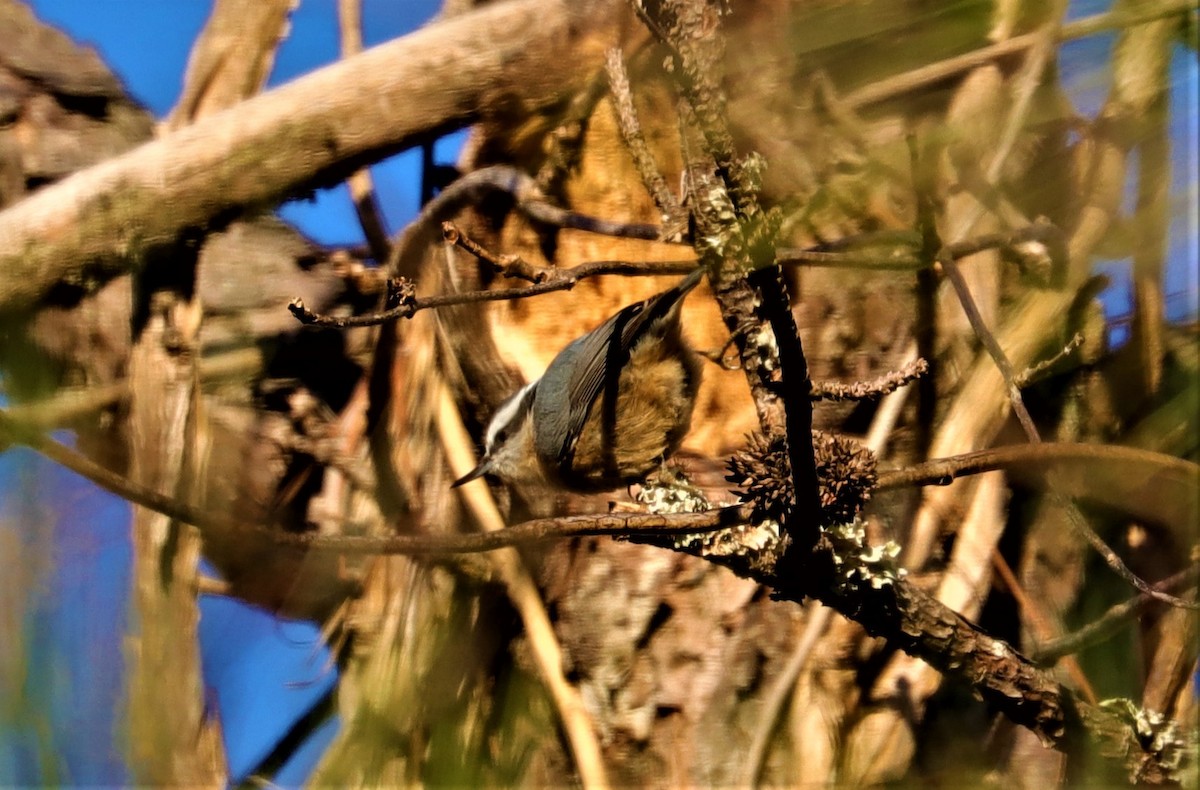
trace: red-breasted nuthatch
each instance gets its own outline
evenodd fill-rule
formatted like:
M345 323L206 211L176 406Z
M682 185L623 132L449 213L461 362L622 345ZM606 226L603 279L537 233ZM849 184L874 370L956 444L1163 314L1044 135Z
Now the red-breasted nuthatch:
M509 483L557 486L578 491L604 490L642 481L677 450L688 429L701 374L700 362L681 336L679 316L683 299L704 275L701 267L666 291L621 310L596 329L574 340L554 358L541 378L524 386L499 407L486 429L484 456L475 468L452 485L456 486L489 474Z

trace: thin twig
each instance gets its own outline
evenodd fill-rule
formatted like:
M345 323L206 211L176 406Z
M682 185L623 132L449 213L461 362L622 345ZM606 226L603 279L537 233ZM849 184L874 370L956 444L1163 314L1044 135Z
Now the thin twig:
M748 522L752 512L750 506L730 506L705 512L673 514L623 513L569 516L531 520L495 531L475 533L361 536L357 535L326 535L314 532L299 533L271 532L271 539L280 545L348 555L354 554L425 556L489 552L512 547L567 538L590 536L633 537L687 535L718 531Z
M1042 218L1025 226L1000 232L984 234L952 242L946 245L940 252L956 260L990 249L1019 249L1024 245L1032 242L1044 245L1054 271L1047 279L1054 281L1059 279L1061 271L1066 265L1064 236L1061 230L1051 223Z
M552 275L544 281L527 287L496 290L469 291L421 298L401 298L398 304L383 311L355 316L338 316L319 314L306 308L302 300L296 298L287 307L302 324L340 328L372 326L410 317L420 310L473 303L519 299L573 288L578 281L590 277L611 274L630 276L651 276L669 274L685 274L696 268L695 261L680 260L642 263L626 261L594 261L567 269L551 269ZM410 289L412 284L398 278L390 281L397 290Z
M527 543L579 536L673 535L715 531L748 522L751 512L749 506L733 506L695 514L666 514L620 513L533 520L492 533L441 535L337 536L312 533L289 533L266 526L223 517L157 492L109 470L73 449L12 419L5 409L0 409L0 446L6 443L23 445L129 502L206 531L254 533L281 546L351 554L386 554L429 555L484 552Z
M952 284L961 305L976 335L1000 371L1008 389L1008 393L1014 412L1031 442L1038 443L1042 440L1022 399L1017 381L1017 375L994 335L987 326L971 293L967 283L953 256L945 248L937 255L937 261Z
M1049 494L1056 505L1062 507L1072 525L1102 557L1106 563L1118 576L1136 589L1156 600L1177 608L1200 611L1200 603L1186 600L1160 591L1134 573L1115 552L1087 523L1077 507L1064 496L1051 489Z
M661 229L658 225L619 222L593 217L556 206L546 200L534 178L515 167L504 165L495 165L466 174L443 190L426 208L421 215L438 214L441 203L462 203L464 196L468 202L476 203L486 194L505 193L513 199L515 208L529 219L558 228L580 230L608 236L654 241L659 240Z
M1050 664L1064 656L1075 653L1110 636L1127 623L1137 618L1155 599L1148 594L1142 593L1123 602L1110 607L1102 616L1072 633L1044 643L1034 648L1032 658L1039 663ZM1194 564L1170 577L1154 584L1154 588L1160 592L1173 593L1187 589L1195 584L1200 575L1200 566Z
M863 445L878 458L882 458L895 425L899 419L910 392L910 388L901 388L886 396L876 411L875 415L863 441ZM912 360L917 343L910 341L901 357Z
M1061 361L1072 354L1083 344L1084 336L1077 331L1068 342L1052 356L1032 365L1017 375L1015 380L1019 389L1023 389L1042 378Z
M471 238L451 221L444 221L442 225L443 238L445 242L458 247L491 265L495 272L506 277L523 279L532 283L542 283L549 279L554 271L551 267L534 266L517 255L496 255Z
M562 229L571 229L618 238L625 238L649 241L669 241L681 243L686 240L664 239L662 227L654 224L620 222L598 218L558 207L543 200L534 200L517 204L517 208L528 218L546 225Z
M810 395L813 400L877 400L918 379L928 371L929 365L922 357L907 362L900 370L889 372L871 381L844 384L839 382L822 382L814 381Z
M878 472L878 490L888 490L911 486L948 485L958 478L990 471L1025 467L1032 463L1067 462L1098 460L1140 468L1159 469L1195 479L1200 479L1200 465L1174 456L1127 446L1048 442L1039 444L1020 444L990 448L945 458L934 459L902 469Z
M831 242L824 242L803 248L791 248L781 247L776 250L775 263L782 266L797 265L822 267L837 266L884 270L914 270L929 265L914 256L914 251L920 244L920 235L906 230L884 230L851 235Z
M648 276L689 273L696 265L694 260L640 262L611 260L589 262L567 269L533 266L516 256L496 255L470 239L450 221L442 224L443 239L488 262L498 273L534 282L532 286L511 289L471 291L420 298L406 299L382 311L354 316L340 316L320 314L306 308L302 299L297 298L289 304L289 310L304 324L339 328L375 326L410 317L420 310L481 302L520 299L573 288L580 280L601 275ZM914 239L910 232L885 231L858 235L834 242L825 242L806 249L779 249L776 263L782 265L802 265L822 261L819 265L832 265L835 258L845 265L854 265L861 260L853 249L859 245L872 246L909 243ZM1060 237L1059 230L1045 223L1035 223L1026 227L1003 233L988 234L945 247L945 254L957 258L995 247L1009 247L1032 241L1046 241ZM394 286L399 294L406 291L402 280L395 280ZM907 269L920 265L913 262Z
M782 248L778 250L776 262L780 265L816 267L821 268L846 268L871 271L915 271L928 268L929 264L914 256L909 249L897 248L879 253L835 252L816 250Z

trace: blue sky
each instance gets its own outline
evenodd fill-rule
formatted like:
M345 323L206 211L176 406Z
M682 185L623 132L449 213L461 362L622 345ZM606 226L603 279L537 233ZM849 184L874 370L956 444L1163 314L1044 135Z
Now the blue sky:
M27 572L34 576L27 643L23 647L30 670L20 708L32 721L15 723L0 716L0 784L52 781L79 784L120 784L128 782L114 725L120 715L122 667L129 572L127 506L55 466L19 449L0 455L0 523L22 524L25 555L45 553ZM212 702L221 713L232 775L238 779L267 752L285 729L336 681L311 624L284 622L228 599L202 598L201 642L203 666ZM33 3L37 16L97 49L136 99L161 118L176 103L190 47L211 9L209 0L39 0ZM1174 64L1172 132L1176 147L1168 313L1176 320L1196 316L1196 181L1197 166L1196 57L1180 48ZM304 0L293 17L291 34L280 50L270 84L280 84L337 58L336 0ZM316 240L328 244L358 243L363 239L344 186L283 207L280 213ZM418 154L411 151L371 168L390 231L401 228L418 210ZM420 24L437 9L437 0L364 0L364 35L368 46L393 38ZM1107 74L1067 68L1064 80L1081 113L1093 114L1108 89ZM327 724L277 779L286 786L302 781L337 728L336 721ZM1117 275L1105 302L1117 315L1130 309L1124 262L1106 262L1102 268ZM1106 58L1111 35L1070 44L1067 52L1072 59ZM461 135L438 144L438 159L453 162ZM1074 3L1077 14L1098 12L1108 5L1093 1ZM6 559L0 542L0 566Z

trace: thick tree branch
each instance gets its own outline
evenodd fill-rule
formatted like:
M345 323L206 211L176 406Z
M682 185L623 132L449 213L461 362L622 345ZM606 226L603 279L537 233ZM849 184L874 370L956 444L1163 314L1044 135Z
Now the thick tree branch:
M1052 677L1002 640L994 638L904 578L903 573L889 563L886 552L871 551L852 527L826 530L806 569L817 579L796 577L782 559L786 540L773 526L744 527L754 534L742 535L740 541L721 541L721 534L688 538L634 537L633 541L662 546L700 556L773 588L775 598L798 601L810 596L863 626L872 636L878 636L944 674L970 682L987 703L1013 721L1030 729L1047 745L1059 747L1088 735L1108 754L1122 757L1128 769L1146 769L1146 781L1163 782L1172 777L1175 743L1166 744L1161 754L1154 745L1142 743L1135 729L1106 709L1084 704Z
M43 189L0 214L0 313L27 308L61 282L89 289L143 261L148 252L176 240L187 230L215 228L246 211L268 207L307 189L335 183L361 165L410 147L430 137L516 105L526 114L553 103L577 89L598 64L612 37L600 34L620 10L618 4L604 0L583 3L564 0L514 0L451 19L330 66ZM563 51L573 52L573 69L556 68Z
M724 321L736 345L754 402L762 432L769 442L786 447L789 485L779 516L781 527L791 538L795 557L803 557L817 540L821 514L812 430L811 383L806 359L780 269L774 262L782 212L764 210L758 197L764 160L756 154L739 157L728 122L721 64L726 42L718 27L726 9L720 2L671 0L653 8L637 6L650 30L672 49L676 67L674 71L685 104L683 121L693 126L703 138L704 159L690 162L686 171L693 247L708 273ZM632 129L622 132L626 139L638 137ZM687 131L682 132L686 149Z

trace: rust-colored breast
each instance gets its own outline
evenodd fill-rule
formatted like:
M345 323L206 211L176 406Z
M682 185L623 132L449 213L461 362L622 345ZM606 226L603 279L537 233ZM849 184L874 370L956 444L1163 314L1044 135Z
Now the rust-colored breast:
M659 468L664 460L678 449L691 421L694 400L701 376L700 363L673 331L662 343L644 342L635 346L618 380L616 409L611 408L604 393L597 399L575 446L570 475L578 487L607 487L641 480Z

